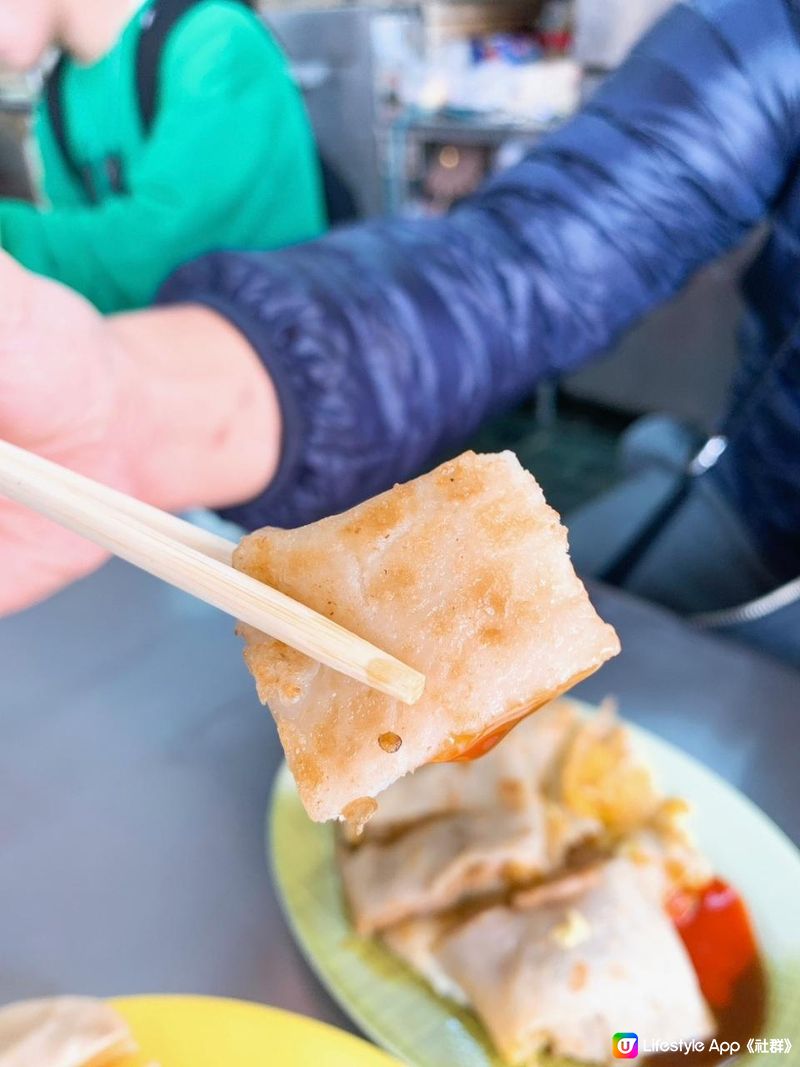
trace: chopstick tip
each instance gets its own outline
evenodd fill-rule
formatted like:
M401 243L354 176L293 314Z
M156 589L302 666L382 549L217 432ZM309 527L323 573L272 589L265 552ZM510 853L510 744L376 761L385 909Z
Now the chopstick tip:
M424 690L426 680L423 674L397 660L389 658L373 658L367 666L367 679L370 685L399 699L405 704L414 705L420 698Z

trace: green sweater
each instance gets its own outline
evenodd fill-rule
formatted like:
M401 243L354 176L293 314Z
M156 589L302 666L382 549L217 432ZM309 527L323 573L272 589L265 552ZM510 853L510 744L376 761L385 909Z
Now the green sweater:
M15 201L0 201L0 245L30 269L54 277L85 294L103 312L117 311L147 305L166 276L180 264L215 249L263 250L318 236L325 224L317 155L305 109L279 49L255 15L233 0L204 0L176 25L165 47L160 74L160 98L155 123L147 138L143 134L135 85L136 52L142 18L153 0L146 0L111 51L91 67L69 62L63 84L66 126L76 160L91 167L101 202L92 205L62 159L43 102L37 108L36 131L43 169L46 209ZM109 189L105 162L111 155L121 158L126 193L117 195Z

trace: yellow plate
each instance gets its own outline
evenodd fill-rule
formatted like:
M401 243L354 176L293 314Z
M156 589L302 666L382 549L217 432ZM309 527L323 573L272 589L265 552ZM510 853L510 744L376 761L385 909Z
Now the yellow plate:
M503 1067L476 1016L439 997L376 940L357 937L348 921L334 862L334 834L331 826L312 823L305 814L286 766L282 768L273 787L270 830L274 877L288 921L304 954L336 1000L371 1038L414 1067ZM668 793L686 798L694 806L693 821L698 840L717 872L740 890L750 909L770 976L769 1011L762 1037L789 1038L794 1045L790 1055L743 1055L744 1067L784 1067L800 1063L800 924L796 921L800 887L800 854L786 836L754 805L724 781L677 748L631 724L633 739ZM541 1056L542 1067L563 1067L564 1061ZM585 713L592 710L576 701Z
M144 996L114 1000L113 1004L127 1020L143 1053L124 1067L268 1067L308 1067L313 1064L328 1067L397 1067L397 1062L364 1041L322 1023L276 1009L240 1001L200 997L176 996Z

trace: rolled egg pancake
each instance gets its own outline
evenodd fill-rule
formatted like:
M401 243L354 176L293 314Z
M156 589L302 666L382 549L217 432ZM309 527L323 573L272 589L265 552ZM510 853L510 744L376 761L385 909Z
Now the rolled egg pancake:
M345 893L356 930L359 934L368 935L408 918L437 912L478 895L499 891L508 886L540 877L550 869L544 807L541 803L522 812L500 811L451 815L419 824L389 844L367 842L351 850L345 849L339 859Z
M528 1063L542 1050L581 1061L608 1062L611 1036L619 1029L621 1020L635 1020L638 1032L661 1042L708 1038L714 1030L714 1021L703 997L691 961L666 911L639 882L636 865L618 858L583 880L572 877L565 893L559 894L554 886L543 887L519 899L518 907L492 907L443 937L434 951L438 965L456 989L462 990L490 1032L497 1047L509 1065Z
M0 1067L111 1067L138 1050L125 1020L106 1002L92 998L65 996L14 1003L0 1008Z
M448 998L463 1006L468 1006L468 999L439 963L436 950L442 937L454 924L447 916L437 915L427 917L417 917L405 920L381 932L381 939L392 952L418 974L424 978L438 995Z
M511 452L493 455L468 453L411 482L396 487L344 513L295 530L262 529L244 538L233 557L235 567L308 605L424 673L427 687L413 707L347 678L245 625L239 628L246 642L245 658L262 701L270 707L303 804L312 819L363 818L376 808L372 799L398 779L426 763L472 757L489 749L514 723L575 684L620 650L616 632L599 618L569 560L566 531L537 484Z

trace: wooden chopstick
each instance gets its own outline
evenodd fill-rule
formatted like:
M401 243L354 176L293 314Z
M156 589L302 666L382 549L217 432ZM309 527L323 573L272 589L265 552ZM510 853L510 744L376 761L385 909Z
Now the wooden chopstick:
M114 509L120 514L148 524L151 528L224 564L231 565L236 543L131 496L22 449L0 439L0 479L8 468L2 462L4 455L13 456L13 462L18 477L24 476L29 480L36 480L45 469L53 471L53 476L58 477L60 484L103 506ZM10 489L6 495L13 496Z
M142 569L350 677L409 704L417 702L426 680L419 672L285 594L238 571L229 564L235 543L0 439L0 493L36 511Z

